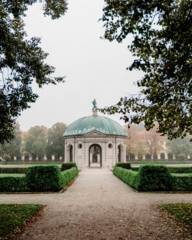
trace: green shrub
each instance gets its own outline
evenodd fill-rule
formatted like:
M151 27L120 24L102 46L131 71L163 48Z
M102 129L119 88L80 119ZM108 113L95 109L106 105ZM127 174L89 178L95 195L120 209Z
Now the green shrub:
M18 174L13 174L13 176L10 176L10 174L0 174L0 192L20 192L33 191L37 192L54 191L58 191L69 184L78 174L78 170L77 167L74 167L69 169L62 172L60 170L58 166L54 166L48 165L50 166L37 166L29 167L26 173L26 176L18 176Z
M72 162L68 163L63 163L61 167L61 171L64 171L74 167L77 167L76 163Z
M192 174L172 174L172 190L175 191L192 191Z
M24 176L18 177L20 176L2 176L4 177L0 177L0 192L25 192L29 190L26 183L26 177Z
M113 173L123 181L126 183L139 191L192 191L192 173L170 173L170 171L167 167L163 166L155 165L142 165L144 166L140 166L139 171L123 169L122 167L116 167L113 169Z
M131 169L131 164L129 163L117 163L116 165L117 167L121 167L127 169Z
M33 191L43 192L44 191L56 191L60 190L61 186L60 185L60 170L58 166L54 166L48 165L50 166L37 166L29 167L26 173L26 180L28 188Z
M192 167L187 167L173 166L174 167L170 166L166 166L170 173L192 173ZM139 170L139 167L131 167L132 170L137 171ZM154 164L153 166L159 166L158 164Z
M167 167L170 173L192 173L192 167L181 167L177 166L179 167Z
M61 188L62 188L70 184L75 178L78 174L79 172L77 168L78 167L75 167L71 168L62 172L61 171L60 178L60 184Z
M124 182L132 187L136 189L138 189L138 173L134 171L130 170L120 167L114 167L113 171L114 175L115 175L119 178Z
M172 188L172 177L168 170L165 166L146 165L139 167L139 170L138 175L139 173L138 182L138 190L141 191L164 191L171 190Z
M26 173L27 169L27 167L0 167L0 174L3 173L18 173L18 174L22 173Z

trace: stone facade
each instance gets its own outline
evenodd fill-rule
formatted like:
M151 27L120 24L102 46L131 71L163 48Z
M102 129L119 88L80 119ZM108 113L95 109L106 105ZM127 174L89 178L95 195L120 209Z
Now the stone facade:
M87 134L79 136L73 136L65 137L65 141L64 145L65 149L65 162L75 162L80 169L90 167L94 167L111 168L118 162L126 162L126 145L125 143L126 137L124 136L105 135L105 134L95 131L94 131Z

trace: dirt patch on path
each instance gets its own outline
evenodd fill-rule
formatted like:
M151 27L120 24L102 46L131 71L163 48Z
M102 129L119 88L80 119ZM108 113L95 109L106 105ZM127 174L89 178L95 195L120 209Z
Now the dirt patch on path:
M138 193L134 191L115 177L109 170L99 169L89 169L81 172L79 177L66 192L57 194L0 194L0 203L39 203L47 206L42 214L42 218L33 225L27 228L25 232L20 236L19 240L110 240L177 240L192 239L188 234L171 219L163 218L161 212L156 208L157 204L165 202L192 202L192 194L174 194L152 193Z

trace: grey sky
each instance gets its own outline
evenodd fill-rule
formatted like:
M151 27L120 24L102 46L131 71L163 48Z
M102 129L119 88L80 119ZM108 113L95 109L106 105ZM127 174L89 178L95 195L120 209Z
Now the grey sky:
M88 0L69 0L69 8L66 14L60 19L54 21L47 17L44 17L38 4L29 9L26 19L26 29L29 35L41 37L42 41L42 48L49 53L47 62L55 67L57 76L66 76L66 83L55 86L46 86L41 89L36 89L39 95L39 99L32 105L30 109L24 111L19 119L21 128L25 130L34 125L43 125L50 126L55 123L61 121L68 124L80 117L91 114L91 103L94 97L97 99L99 107L113 104L122 96L135 93L137 89L134 82L140 78L141 74L137 72L130 72L125 69L132 62L133 58L127 49L126 44L111 43L108 41L100 39L104 31L102 23L97 20L102 16L102 9L105 1L101 0L92 1ZM116 120L120 117L111 117Z

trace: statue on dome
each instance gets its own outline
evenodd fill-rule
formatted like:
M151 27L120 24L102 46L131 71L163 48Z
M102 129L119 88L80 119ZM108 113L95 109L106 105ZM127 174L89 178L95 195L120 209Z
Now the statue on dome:
M97 102L95 98L92 102L93 106L92 110L97 110Z
M92 102L93 107L92 108L93 116L97 116L97 103L95 98Z

